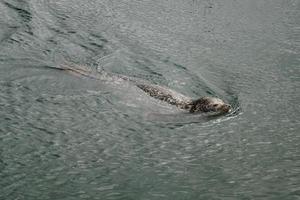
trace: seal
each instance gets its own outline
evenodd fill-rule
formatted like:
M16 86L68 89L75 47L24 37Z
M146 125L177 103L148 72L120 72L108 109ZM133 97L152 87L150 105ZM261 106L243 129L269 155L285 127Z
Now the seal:
M175 91L158 85L149 84L144 81L136 79L131 78L126 76L113 74L108 74L107 72L103 72L100 74L94 72L90 69L83 66L71 64L72 65L61 65L58 67L54 67L54 68L67 71L74 75L84 76L90 78L100 80L108 80L113 81L120 80L129 81L133 82L136 86L148 94L149 96L176 106L181 109L186 110L191 113L197 113L201 112L208 113L206 112L224 113L228 113L231 109L231 105L227 104L221 99L214 97L202 97L198 99L193 100L193 99Z
M165 88L157 85L153 85L137 84L137 86L151 96L162 101L164 101L172 105L174 105L181 109L183 109L189 111L190 113L207 112L227 113L231 111L231 106L220 99L215 97L202 97L198 99L194 100L170 89Z

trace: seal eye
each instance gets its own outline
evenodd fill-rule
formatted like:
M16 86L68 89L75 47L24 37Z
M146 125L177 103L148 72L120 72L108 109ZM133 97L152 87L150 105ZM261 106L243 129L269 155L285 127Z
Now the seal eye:
M217 107L219 105L217 104L213 104L213 107Z

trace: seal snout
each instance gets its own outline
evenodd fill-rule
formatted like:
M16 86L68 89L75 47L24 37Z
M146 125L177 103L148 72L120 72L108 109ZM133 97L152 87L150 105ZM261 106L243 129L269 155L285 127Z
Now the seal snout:
M224 104L224 106L223 104L221 108L222 112L226 112L226 113L231 111L231 105L227 104Z

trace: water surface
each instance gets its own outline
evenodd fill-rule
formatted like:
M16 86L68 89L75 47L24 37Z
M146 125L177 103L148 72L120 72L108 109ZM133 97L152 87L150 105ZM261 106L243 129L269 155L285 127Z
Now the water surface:
M300 4L297 0L245 0L239 1L203 0L173 1L161 0L149 1L145 0L123 1L108 0L96 1L63 0L57 1L35 0L1 0L0 6L0 199L153 199L281 199L292 200L300 198L299 96ZM102 71L124 75L166 86L193 98L209 95L220 97L231 103L237 111L228 115L210 118L188 114L148 96L130 82L109 80L98 81L49 68L55 67L66 61L83 65L93 69L98 73Z

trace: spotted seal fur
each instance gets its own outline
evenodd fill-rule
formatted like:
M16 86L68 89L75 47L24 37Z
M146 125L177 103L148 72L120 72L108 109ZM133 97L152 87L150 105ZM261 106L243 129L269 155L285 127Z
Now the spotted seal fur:
M190 113L203 112L213 112L226 113L230 111L232 107L228 104L227 104L222 100L218 98L212 97L204 97L194 100L170 89L165 88L160 86L154 85L137 84L137 88L138 87L150 95L150 96L160 100L176 106L182 109L189 111Z
M104 72L100 75L92 72L91 69L76 65L72 64L73 65L63 65L54 68L67 71L75 75L79 75L84 76L95 79L102 80L124 80L134 82L136 86L145 92L150 96L160 100L176 106L181 109L189 111L190 113L207 112L227 113L231 110L231 106L220 99L215 97L204 97L194 100L179 93L173 90L157 85L150 84L146 83L141 83L145 81L138 81L132 78L126 76L118 75L109 75L108 73Z

